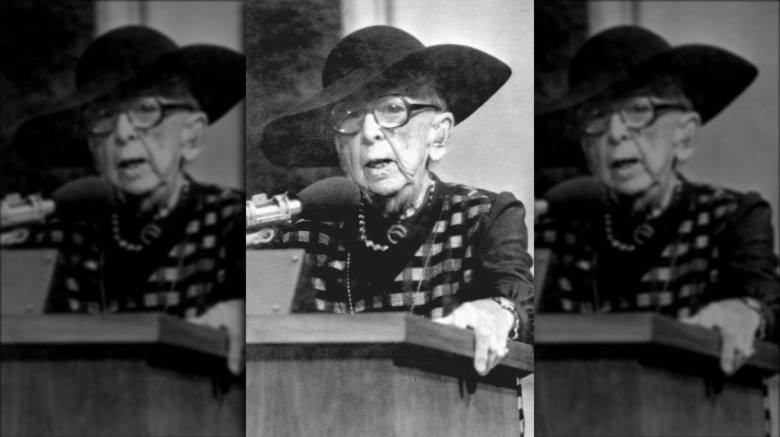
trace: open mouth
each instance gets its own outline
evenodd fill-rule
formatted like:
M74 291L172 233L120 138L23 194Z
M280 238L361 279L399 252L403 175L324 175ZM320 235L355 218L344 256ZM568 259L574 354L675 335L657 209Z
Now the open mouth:
M371 160L366 163L365 166L366 167L370 169L374 169L376 170L385 168L394 162L394 160L390 159L374 159L376 160Z
M623 170L631 168L635 165L639 164L639 160L635 158L627 158L625 159L617 159L611 163L610 167L615 170Z
M133 158L131 159L124 159L119 162L117 166L120 170L131 170L135 169L148 162L146 158Z

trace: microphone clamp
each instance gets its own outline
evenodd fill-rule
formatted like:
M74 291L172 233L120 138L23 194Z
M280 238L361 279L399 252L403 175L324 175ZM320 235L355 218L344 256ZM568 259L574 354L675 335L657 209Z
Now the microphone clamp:
M286 223L290 221L293 216L299 214L302 209L301 201L289 199L286 194L276 195L270 198L264 194L253 195L251 200L246 202L246 226L247 232L263 227Z

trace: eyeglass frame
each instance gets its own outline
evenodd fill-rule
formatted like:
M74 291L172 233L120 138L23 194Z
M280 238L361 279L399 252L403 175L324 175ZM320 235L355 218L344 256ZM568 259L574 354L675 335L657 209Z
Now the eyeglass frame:
M355 120L362 120L368 114L367 106L375 106L371 112L375 120L380 127L387 129L395 129L406 125L412 117L412 111L428 108L433 108L439 111L443 110L438 105L428 104L417 104L408 102L406 98L399 94L393 93L381 95L374 99L368 104L364 105L363 109L360 110L360 116ZM391 96L399 98L404 104L406 115L404 122L395 126L383 126L376 112L377 108L375 104L380 99ZM338 128L334 115L334 111L340 103L334 104L329 113L329 121L331 126L336 133L343 135L353 135L359 132L362 128L361 124L353 131L343 131Z
M638 130L646 128L654 124L664 111L672 110L691 111L690 105L680 102L655 102L651 96L638 96L624 99L618 103L610 105L610 110L603 115L603 128L594 132L587 131L587 126L600 117L591 117L586 121L581 121L580 113L584 105L581 105L575 112L575 121L576 127L581 134L592 136L601 135L609 129L609 121L613 114L617 114L625 126L630 129ZM646 99L652 110L652 115L648 121L642 125L632 125L628 122L621 109L617 108L624 102L639 100L640 99Z
M154 96L134 98L128 103L124 105L117 105L122 109L115 111L111 111L110 117L105 114L110 111L100 112L98 116L93 118L94 122L91 122L87 114L87 110L83 111L82 116L84 127L88 134L98 136L108 135L116 129L116 123L119 117L123 114L127 115L128 120L132 126L138 129L148 130L158 126L170 115L178 110L194 110L198 108L194 105L189 103L163 103L160 97ZM149 125L137 125L129 110L135 103L146 99L152 99L159 107L159 118ZM96 131L97 125L104 119L111 122L111 129L104 131Z

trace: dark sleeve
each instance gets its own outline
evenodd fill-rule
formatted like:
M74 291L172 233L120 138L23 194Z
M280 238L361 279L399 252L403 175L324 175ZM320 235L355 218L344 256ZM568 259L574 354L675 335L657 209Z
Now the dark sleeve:
M719 281L721 298L740 296L750 297L761 303L763 316L766 323L765 338L776 341L780 340L780 282L777 275L778 261L774 252L773 231L771 223L771 206L756 193L749 193L742 198L725 234L722 252L725 264L723 275Z
M509 193L505 192L496 196L489 213L482 221L478 230L475 234L474 255L477 267L475 273L475 292L484 293L481 297L502 296L513 301L521 318L521 331L519 340L530 343L533 339L533 277L530 270L533 264L532 259L528 252L528 234L525 222L525 209L522 203Z
M225 279L214 297L216 302L234 299L245 299L246 293L246 262L245 245L241 247L241 242L245 242L245 215L243 214L244 206L239 197L235 196L238 201L230 204L230 213L226 214L225 225L222 231L226 254L222 261L225 263Z

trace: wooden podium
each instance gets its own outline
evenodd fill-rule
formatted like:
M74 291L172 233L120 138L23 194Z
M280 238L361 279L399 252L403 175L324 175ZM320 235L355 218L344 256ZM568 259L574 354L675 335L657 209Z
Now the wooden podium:
M479 377L473 369L473 332L441 325L423 318L401 314L380 313L352 315L310 314L247 316L247 402L246 427L248 436L471 436L481 435L518 437L519 433L517 378L533 372L533 351L530 345L512 342L508 356L486 378Z
M2 377L0 384L2 395L2 436L156 436L244 436L245 381L231 380L226 368L227 336L218 330L194 325L172 317L158 314L120 314L106 316L76 315L3 316L1 325L2 353Z
M606 315L575 315L543 314L537 318L536 346L537 368L535 375L536 408L535 423L536 436L740 436L765 436L763 378L778 372L780 365L777 346L759 342L754 356L732 377L724 377L720 369L719 350L720 336L712 330L686 325L669 318L649 313Z

